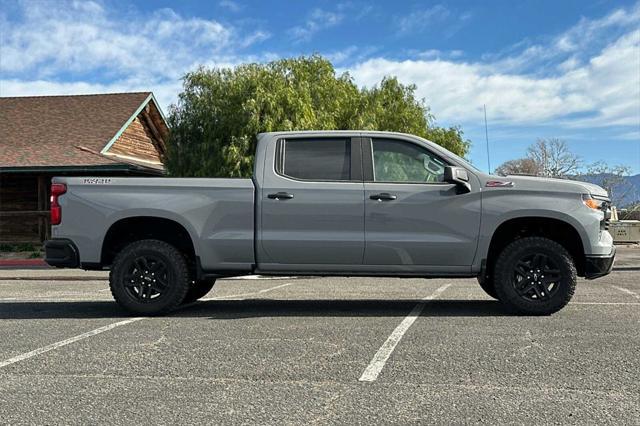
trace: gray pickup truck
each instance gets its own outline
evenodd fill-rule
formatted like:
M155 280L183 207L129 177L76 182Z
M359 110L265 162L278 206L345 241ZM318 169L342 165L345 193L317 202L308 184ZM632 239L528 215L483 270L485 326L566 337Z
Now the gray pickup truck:
M481 287L513 312L537 315L554 313L567 304L574 293L578 275L591 279L610 273L616 252L608 228L610 202L606 191L595 185L575 181L517 176L500 177L484 174L460 157L427 140L407 134L360 131L269 132L258 135L253 178L247 179L180 178L58 177L52 183L52 239L45 243L46 261L52 266L95 270L110 269L110 287L116 301L130 312L147 315L164 313L206 295L217 278L253 274L269 275L431 277L477 277Z

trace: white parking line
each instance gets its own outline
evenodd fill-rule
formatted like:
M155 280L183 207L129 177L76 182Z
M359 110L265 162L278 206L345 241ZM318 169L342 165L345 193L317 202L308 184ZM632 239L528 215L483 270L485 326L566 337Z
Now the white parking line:
M364 371L358 381L369 382L375 381L395 348L406 332L420 315L429 300L433 300L440 296L451 284L445 284L436 290L430 295L422 299L424 301L417 304L412 310L395 329L376 353L370 363Z
M276 286L269 288L260 290L256 292L245 293L239 294L235 294L223 296L217 296L206 298L200 299L201 301L222 300L220 299L237 298L247 296L251 296L265 293L274 290L292 285L295 283L287 283Z
M640 294L637 293L628 289L614 285L612 285L612 287L622 292L629 294L638 299L640 299Z
M73 343L102 333L124 325L128 324L148 318L149 317L135 317L107 325L81 334L22 354L16 356L0 362L0 369L12 364L19 362ZM287 283L250 293L237 294L225 296L214 297L200 300L217 300L225 298L236 298L245 296L249 296L261 294L280 288L295 284L293 283ZM180 308L187 307L186 305Z
M252 275L245 275L243 276L231 277L225 278L221 278L221 280L288 280L293 279L296 277L288 276L274 276Z
M144 317L135 317L107 325L73 337L45 346L0 362L0 368L3 368L7 366L33 357L53 350L101 333L108 331L117 327L121 326L144 319Z

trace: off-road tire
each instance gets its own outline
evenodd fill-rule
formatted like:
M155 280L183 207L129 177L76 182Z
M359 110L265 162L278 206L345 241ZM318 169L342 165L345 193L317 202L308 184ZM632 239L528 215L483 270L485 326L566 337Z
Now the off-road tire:
M201 280L193 282L188 291L182 303L185 304L194 302L203 297L210 292L214 285L216 280L214 279L209 279L205 280Z
M159 315L172 311L182 303L189 289L189 271L184 257L174 246L159 240L148 239L134 242L123 248L115 258L109 276L111 293L118 304L131 313L139 315ZM156 285L152 278L160 278L155 276L152 268L158 268L163 278L158 280L158 287L163 282L161 291L152 290L151 285ZM143 284L149 286L141 296ZM135 286L134 281L141 284L140 290ZM147 268L138 265L150 265L152 266ZM144 297L148 290L148 299ZM146 259L143 264L141 259ZM149 270L146 275L144 270Z
M577 274L573 259L564 247L555 241L541 237L526 237L515 241L506 246L499 255L496 262L494 278L495 288L499 300L512 312L529 315L549 315L558 311L568 304L575 291L577 278ZM543 264L547 266L537 268L533 265ZM533 285L534 281L543 285ZM529 292L525 292L527 288L531 288ZM533 259L528 262L524 259Z

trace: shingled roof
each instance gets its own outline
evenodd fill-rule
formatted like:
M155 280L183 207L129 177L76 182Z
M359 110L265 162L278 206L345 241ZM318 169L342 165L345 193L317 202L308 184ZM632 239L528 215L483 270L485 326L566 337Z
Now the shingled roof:
M62 96L11 97L0 98L0 169L30 167L100 166L126 164L158 169L162 169L162 164L141 160L135 157L108 153L109 149L145 108L147 116L156 123L157 132L161 134L160 143L164 143L168 130L159 108L150 92Z

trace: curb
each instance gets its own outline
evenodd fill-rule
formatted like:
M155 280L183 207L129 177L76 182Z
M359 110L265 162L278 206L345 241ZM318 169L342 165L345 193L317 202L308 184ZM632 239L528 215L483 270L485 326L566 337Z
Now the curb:
M0 259L0 268L11 267L39 267L52 268L42 259Z

